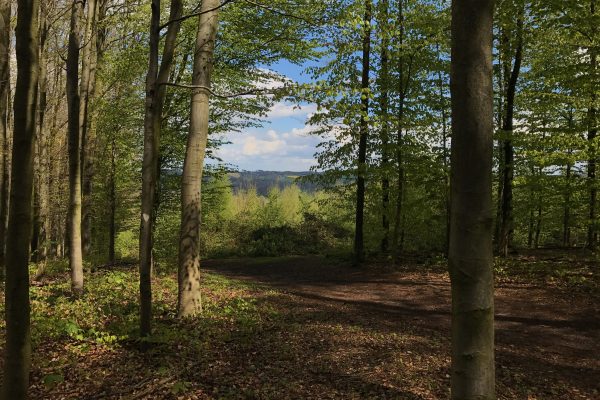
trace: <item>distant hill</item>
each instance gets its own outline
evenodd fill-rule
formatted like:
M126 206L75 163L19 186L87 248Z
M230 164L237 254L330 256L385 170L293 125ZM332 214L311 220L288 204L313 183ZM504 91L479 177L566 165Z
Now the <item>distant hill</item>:
M244 171L238 172L228 173L234 192L245 190L252 187L255 187L259 195L266 196L271 188L276 187L282 189L293 184L297 184L303 192L314 192L320 188L317 184L299 181L297 178L313 174L312 172L274 171Z

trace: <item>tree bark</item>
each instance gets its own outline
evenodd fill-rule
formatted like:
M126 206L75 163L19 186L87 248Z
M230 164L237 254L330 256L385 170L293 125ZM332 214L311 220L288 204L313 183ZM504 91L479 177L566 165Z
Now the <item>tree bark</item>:
M452 50L451 73L452 113L452 199L449 265L452 287L452 398L466 400L495 399L494 362L493 249L492 243L493 231L492 174L493 140L492 32L493 22L493 0L452 0Z
M39 65L38 67L38 32L39 0L18 0L16 36L17 79L14 102L14 134L12 155L11 194L7 241L6 258L7 263L5 295L6 315L6 339L2 395L5 400L17 400L26 399L29 385L29 374L31 355L29 286L29 251L32 223L31 207L32 203L33 171L33 161Z
M9 168L9 127L8 121L10 97L10 54L11 32L10 26L11 10L11 0L1 0L0 3L0 279L4 282L5 273L6 229L8 220L9 192L9 183L10 179Z
M71 271L71 280L72 290L75 295L82 295L84 283L81 228L82 208L81 183L81 154L80 150L81 130L80 118L81 108L81 101L79 87L79 55L81 46L80 31L80 20L84 6L84 0L73 0L72 7L66 68L66 87L68 102L68 120L69 176L70 198L69 217L69 260Z
M209 108L211 79L216 35L218 27L219 0L204 0L201 6L196 40L192 84L203 88L194 89L191 97L190 116L190 128L186 150L182 182L182 201L178 267L178 314L181 318L195 315L202 310L200 287L200 249L201 187L203 167L209 130Z
M146 82L146 96L144 126L144 148L142 172L142 200L140 242L140 332L143 337L151 334L152 305L152 288L151 283L152 265L153 231L155 195L155 190L157 183L157 173L160 130L166 90L166 85L161 84L167 82L173 62L175 43L180 27L180 23L176 22L169 25L167 32L160 69L158 59L160 35L160 0L152 0L152 14L150 28L150 44L149 67ZM182 12L182 0L171 0L170 20L178 19Z
M355 264L359 264L364 261L364 215L365 193L365 178L367 166L366 160L368 131L369 96L370 96L369 85L370 64L371 36L372 0L365 0L364 30L363 34L362 55L361 99L361 114L359 128L359 140L357 174L357 191L355 225L354 252L354 260Z

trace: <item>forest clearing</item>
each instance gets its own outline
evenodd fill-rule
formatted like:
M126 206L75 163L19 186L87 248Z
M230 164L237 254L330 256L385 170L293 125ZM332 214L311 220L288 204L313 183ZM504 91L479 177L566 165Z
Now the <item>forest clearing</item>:
M541 400L600 399L600 173L600 71L600 14L595 0L0 0L0 294L1 400L196 399L364 399Z

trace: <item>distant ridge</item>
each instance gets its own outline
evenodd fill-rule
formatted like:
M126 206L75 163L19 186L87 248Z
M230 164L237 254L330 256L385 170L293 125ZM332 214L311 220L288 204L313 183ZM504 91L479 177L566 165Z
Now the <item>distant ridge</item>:
M298 178L314 174L313 172L305 171L260 171L247 171L233 172L228 174L230 180L235 193L241 190L246 190L252 187L256 188L258 195L267 196L270 189L274 187L282 189L293 184L298 185L302 191L309 192L315 192L320 188L317 184L310 182L299 181Z

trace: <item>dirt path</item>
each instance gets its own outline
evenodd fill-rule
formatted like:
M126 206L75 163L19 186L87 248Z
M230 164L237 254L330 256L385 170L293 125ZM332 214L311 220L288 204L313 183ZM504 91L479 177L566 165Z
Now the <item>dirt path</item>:
M282 298L268 299L274 306L293 314L302 313L305 324L320 323L325 319L342 327L358 326L373 332L418 333L423 339L423 343L401 350L407 355L417 354L417 369L421 368L421 374L435 374L439 387L428 390L420 388L396 398L442 398L448 395L439 388L447 387L449 362L450 288L447 274L439 272L420 272L416 269L392 272L359 270L317 257L298 257L284 259L232 260L207 261L204 266L207 270L231 277L258 282L272 286L288 294ZM578 294L554 287L543 287L525 284L498 284L496 292L496 325L498 392L499 398L562 399L600 399L600 309L598 299L582 294ZM378 379L393 379L384 372L367 372L374 381ZM338 345L337 351L351 351L346 343ZM370 352L364 358L381 356L376 350Z

